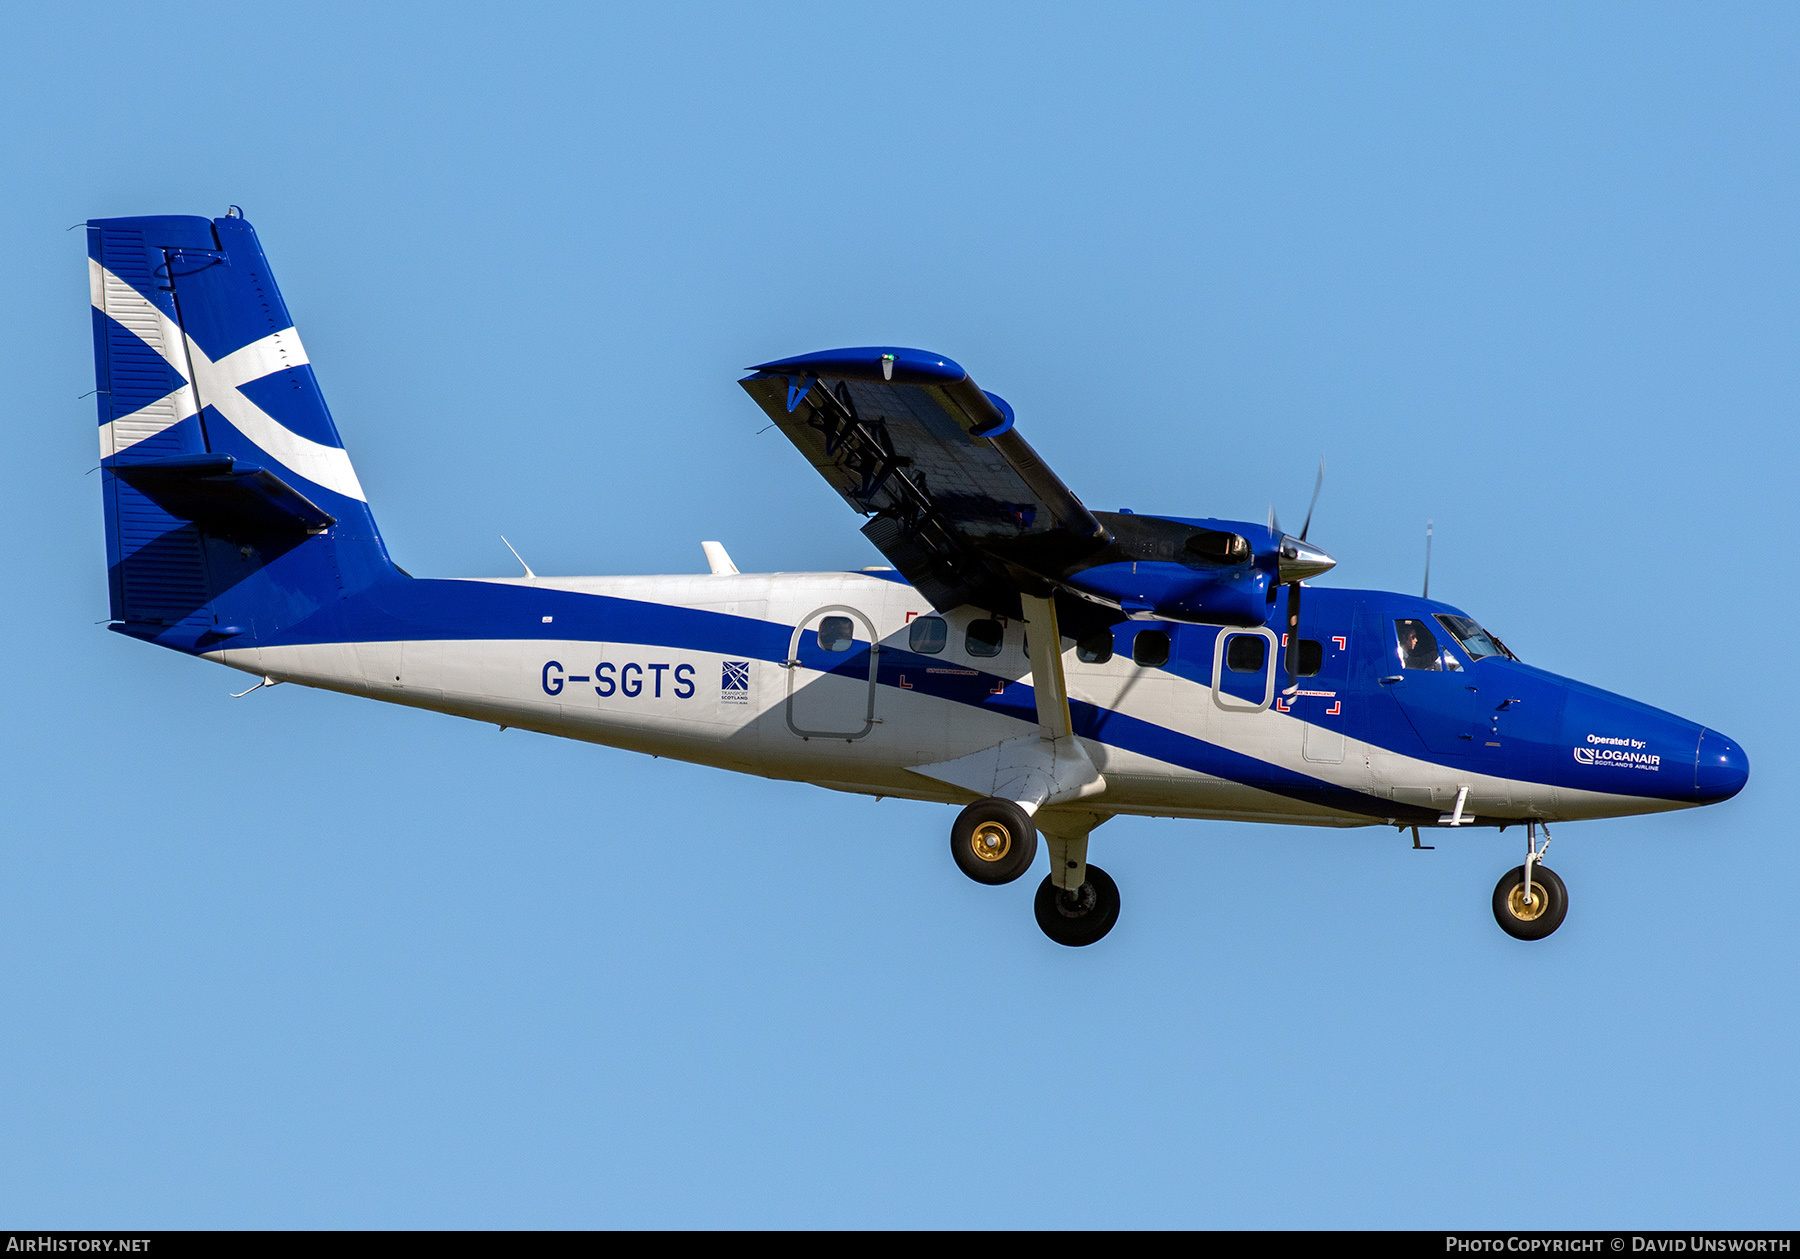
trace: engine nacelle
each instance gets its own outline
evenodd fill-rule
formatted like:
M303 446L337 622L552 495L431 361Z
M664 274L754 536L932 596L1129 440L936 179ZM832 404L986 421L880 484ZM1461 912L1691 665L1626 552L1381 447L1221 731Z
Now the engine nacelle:
M1119 605L1124 611L1187 621L1246 626L1265 624L1274 613L1271 586L1326 572L1335 562L1317 548L1262 525L1247 522L1141 516L1131 513L1095 513L1112 537L1107 547L1062 578L1068 584Z

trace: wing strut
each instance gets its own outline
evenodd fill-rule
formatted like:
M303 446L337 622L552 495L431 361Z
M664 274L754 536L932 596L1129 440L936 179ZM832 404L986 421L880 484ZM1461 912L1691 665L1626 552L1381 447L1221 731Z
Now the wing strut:
M972 791L979 796L995 796L1015 802L1035 817L1043 807L1092 798L1106 791L1106 782L1073 731L1061 654L1061 638L1053 603L1049 600L1023 595L1038 720L1037 730L947 762L908 767L913 772ZM1067 829L1066 821L1051 828L1059 833Z
M1040 738L1052 742L1072 736L1073 728L1061 655L1061 638L1054 600L1021 593L1021 604L1028 627L1027 635Z

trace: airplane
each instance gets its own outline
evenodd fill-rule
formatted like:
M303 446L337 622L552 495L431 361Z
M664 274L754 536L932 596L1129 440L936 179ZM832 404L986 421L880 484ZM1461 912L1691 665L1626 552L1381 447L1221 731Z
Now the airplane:
M1269 523L1088 509L1019 434L1012 407L947 357L898 346L837 349L759 364L739 384L864 522L861 532L891 564L847 572L740 574L720 542L703 542L709 572L674 576L538 577L415 579L391 560L254 230L235 205L225 215L100 218L87 224L112 631L241 670L263 686L289 682L836 791L962 805L949 832L954 863L976 883L1005 885L1035 868L1041 835L1049 866L1033 901L1038 926L1058 945L1090 946L1117 923L1119 888L1088 856L1091 832L1116 815L1394 828L1420 849L1424 832L1469 827L1523 830L1526 858L1498 880L1491 903L1498 926L1517 940L1545 939L1566 919L1568 889L1544 862L1552 824L1709 805L1737 795L1749 778L1744 749L1714 729L1526 663L1464 611L1429 597L1311 585L1336 562L1315 544Z

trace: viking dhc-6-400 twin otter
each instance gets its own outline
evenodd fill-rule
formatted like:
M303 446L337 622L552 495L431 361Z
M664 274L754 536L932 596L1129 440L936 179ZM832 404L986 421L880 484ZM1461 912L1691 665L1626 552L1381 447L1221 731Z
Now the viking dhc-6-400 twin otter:
M1402 829L1519 826L1527 860L1501 877L1492 901L1499 925L1518 939L1547 937L1564 919L1568 893L1541 859L1552 822L1647 813L1721 801L1746 784L1746 755L1717 731L1523 663L1467 614L1427 598L1306 586L1335 561L1273 524L1089 511L1017 433L1011 408L946 358L906 348L839 349L763 364L741 385L865 522L862 532L894 567L845 573L739 574L718 542L706 542L707 576L416 580L392 563L251 226L238 215L94 220L87 229L113 630L277 681L321 687L515 727L846 791L965 805L951 830L952 857L973 880L1000 885L1028 872L1044 837L1050 867L1035 900L1038 924L1060 944L1092 944L1117 921L1119 890L1087 857L1090 832L1115 814Z

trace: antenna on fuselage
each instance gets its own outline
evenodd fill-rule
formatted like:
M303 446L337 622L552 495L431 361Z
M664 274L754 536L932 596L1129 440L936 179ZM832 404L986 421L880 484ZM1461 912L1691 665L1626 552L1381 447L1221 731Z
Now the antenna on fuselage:
M524 569L528 579L536 579L537 576L505 537L501 534L501 540L518 561Z
M1433 521L1428 520L1426 538L1426 551L1424 581L1422 592L1422 598L1429 598L1429 578L1430 574L1433 528Z

